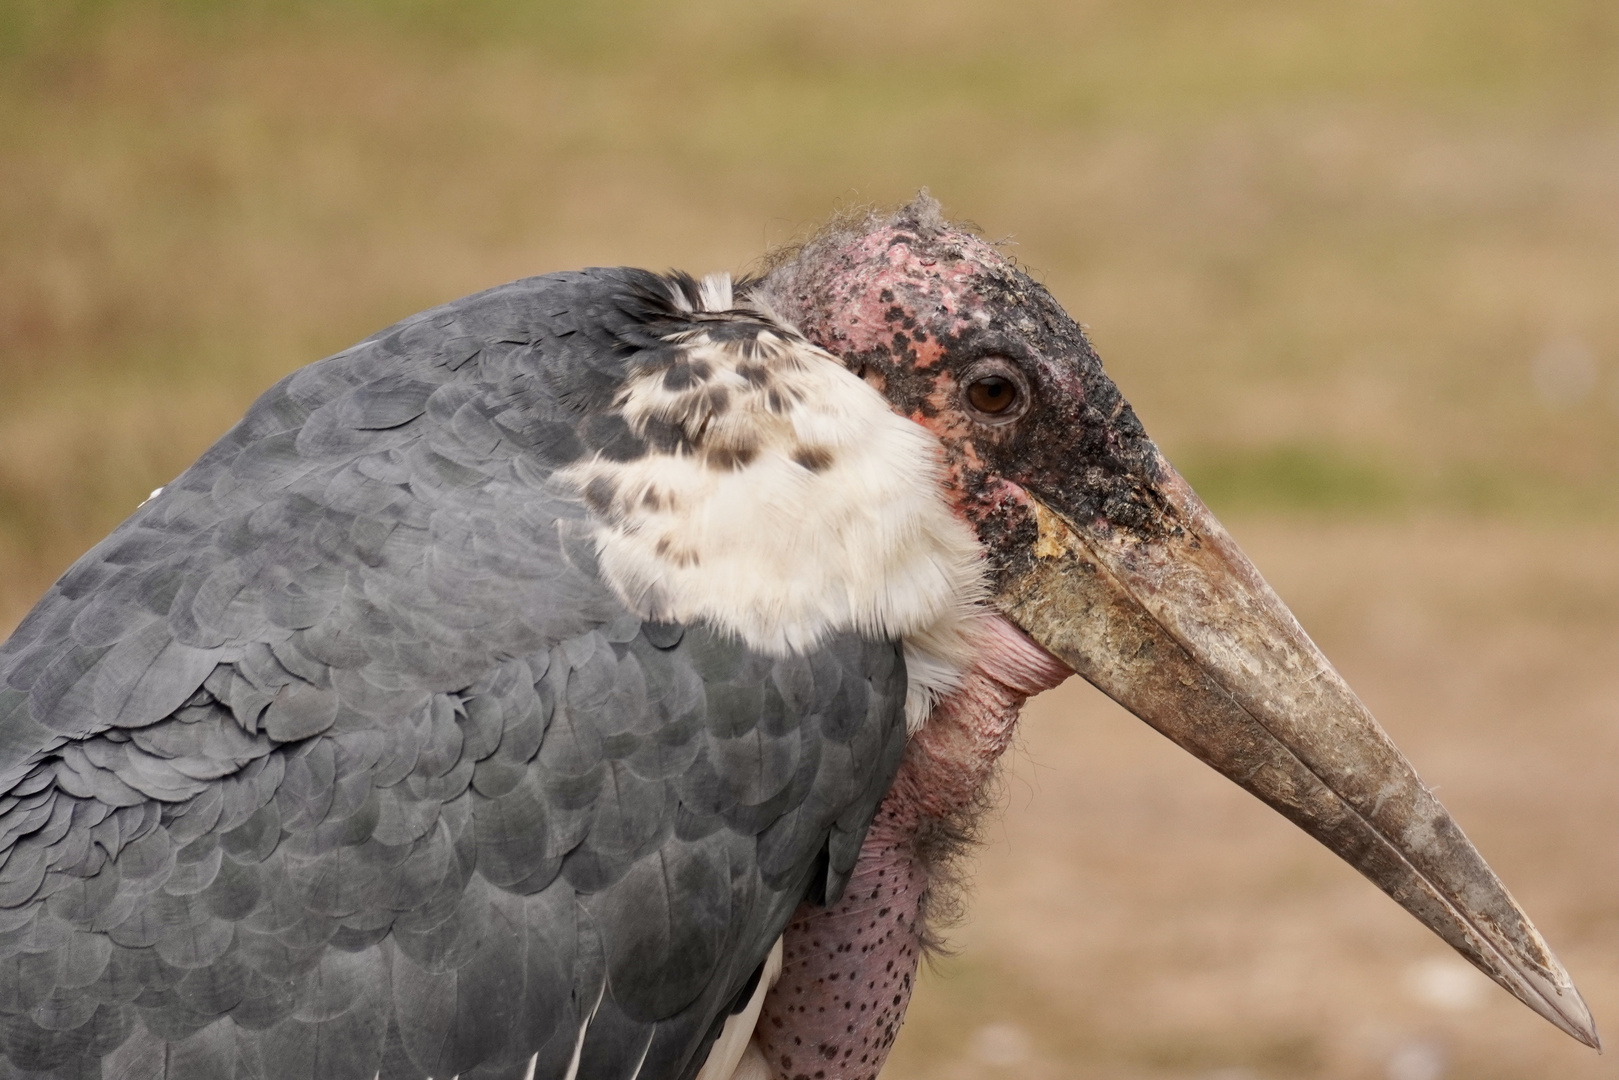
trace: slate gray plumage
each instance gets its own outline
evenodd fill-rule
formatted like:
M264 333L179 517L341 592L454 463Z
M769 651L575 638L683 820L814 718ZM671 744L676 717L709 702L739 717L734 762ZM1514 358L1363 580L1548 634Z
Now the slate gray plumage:
M637 270L596 270L523 280L418 315L279 382L210 451L63 575L0 653L0 1078L474 1078L521 1077L537 1052L537 1077L561 1076L578 1049L581 1077L689 1077L801 899L836 896L904 747L905 668L897 642L838 635L809 655L772 659L700 626L642 624L598 578L582 505L552 474L588 452L627 459L648 449L610 407L625 374L671 361L664 337L688 327L662 279ZM743 317L710 330L746 336L760 326Z

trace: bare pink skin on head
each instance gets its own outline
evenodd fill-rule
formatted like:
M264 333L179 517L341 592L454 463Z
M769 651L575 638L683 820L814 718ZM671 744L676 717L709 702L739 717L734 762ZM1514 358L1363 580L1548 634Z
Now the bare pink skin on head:
M986 428L965 413L960 402L959 359L963 353L992 353L1015 337L1042 341L1054 315L1068 321L1051 299L987 242L967 233L908 221L873 229L830 254L816 253L812 269L772 286L771 302L810 340L838 357L886 396L893 408L939 437L946 464L945 495L992 550L1028 551L1037 533L1032 506L1023 488L999 475L989 461L1011 430ZM1034 357L1055 398L1084 402L1095 393L1079 368ZM1041 435L1051 447L1089 418L1063 417L1064 429ZM1089 424L1100 433L1105 424Z
M802 312L800 329L813 341L838 355L858 355L883 346L911 356L910 365L920 374L933 366L947 345L939 332L959 334L970 332L984 301L976 286L987 269L1004 265L1004 260L984 241L964 233L952 236L954 259L942 259L933 250L918 250L904 240L903 230L890 228L867 235L851 251L856 264L821 285L828 298L823 307ZM971 451L968 422L949 405L956 387L946 372L944 381L934 376L929 410L907 409L910 418L934 431L949 446L960 444ZM932 311L916 311L918 298L931 302ZM883 382L883 375L869 370L861 374L876 381Z
M766 999L755 1038L778 1080L866 1080L877 1075L903 1022L919 960L929 938L925 922L934 851L940 825L957 824L977 809L1027 697L1058 684L1073 672L1002 617L987 617L982 646L962 688L935 708L926 725L912 738L895 781L877 813L844 896L832 907L802 906L785 934L783 975ZM973 442L984 434L959 410L956 381L940 359L948 345L984 327L985 280L1001 278L1007 263L987 244L961 232L912 244L901 226L873 231L838 251L820 275L772 298L810 340L845 359L855 371L885 393L897 411L932 431L945 449L945 497L982 535L1032 523L1032 509L1021 487L989 474ZM875 353L889 358L881 368L851 359Z
M961 689L936 707L925 727L911 740L895 782L878 810L842 899L830 907L802 906L784 935L784 967L779 981L765 1000L755 1039L779 1080L866 1080L877 1076L904 1019L924 941L923 908L930 883L928 861L919 848L930 821L947 821L972 808L1013 736L1017 715L1026 698L1063 681L1072 672L1004 619L986 618L984 648Z

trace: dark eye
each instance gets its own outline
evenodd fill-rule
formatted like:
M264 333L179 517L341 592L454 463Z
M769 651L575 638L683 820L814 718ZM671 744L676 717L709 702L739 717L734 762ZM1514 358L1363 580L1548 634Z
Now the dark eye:
M1001 357L987 357L969 366L960 376L962 400L966 412L979 423L993 426L1011 423L1023 415L1029 407L1027 380L1011 361Z
M985 375L974 380L967 386L967 398L972 407L980 412L991 415L998 415L1008 412L1017 402L1019 395L1017 386L1011 379L998 375Z

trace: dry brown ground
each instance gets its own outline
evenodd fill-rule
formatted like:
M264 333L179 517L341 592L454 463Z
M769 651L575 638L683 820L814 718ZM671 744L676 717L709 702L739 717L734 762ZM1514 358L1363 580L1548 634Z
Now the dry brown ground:
M969 921L954 935L960 951L924 978L888 1075L897 1080L1011 1077L1180 1078L1373 1078L1395 1080L1619 1077L1619 1063L1578 1046L1478 975L1368 883L1278 817L1084 685L1071 682L1031 704L1005 783L1004 814L986 828ZM1619 759L1615 534L1608 528L1548 530L1506 525L1433 522L1413 524L1308 526L1254 523L1236 529L1239 539L1525 905L1577 979L1610 1043L1619 1033Z

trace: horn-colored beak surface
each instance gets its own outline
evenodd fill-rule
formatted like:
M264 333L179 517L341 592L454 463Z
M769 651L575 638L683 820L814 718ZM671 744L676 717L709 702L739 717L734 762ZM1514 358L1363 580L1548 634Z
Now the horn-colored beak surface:
M1271 806L1343 858L1518 999L1585 1045L1600 1047L1590 1013L1562 965L1460 828L1191 488L1161 457L1161 480L1154 485L1174 527L1150 539L1098 521L1073 520L1059 507L1036 502L1039 534L1031 564L1001 589L996 602L1009 619L1099 689L1181 746Z

